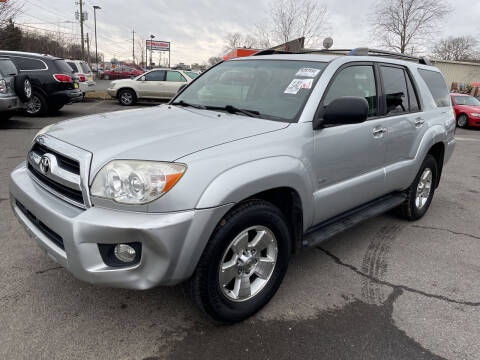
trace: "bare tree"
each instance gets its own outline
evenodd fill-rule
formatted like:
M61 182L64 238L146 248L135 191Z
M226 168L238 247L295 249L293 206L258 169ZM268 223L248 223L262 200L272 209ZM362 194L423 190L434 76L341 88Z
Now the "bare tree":
M435 46L432 53L433 57L444 60L457 61L471 59L478 57L478 52L476 48L478 41L472 36L462 36L458 37L450 37L440 40Z
M213 56L208 59L208 65L211 66L212 66L222 61L222 58L218 56Z
M256 38L251 34L243 35L237 32L235 33L228 33L225 38L225 43L224 52L227 52L237 48L254 48L258 47L258 42Z
M380 0L375 3L374 8L372 21L373 35L379 44L397 52L404 53L412 53L424 45L426 40L430 40L441 21L451 10L444 0Z
M4 25L6 22L10 20L14 20L16 16L17 15L21 12L23 5L23 3L8 1L4 2L0 2L0 25Z
M270 3L269 18L267 22L270 34L268 38L281 43L287 42L300 37L305 37L305 44L309 46L318 45L319 41L323 38L330 27L327 16L328 14L327 7L314 0L277 0ZM266 25L259 25L263 27Z

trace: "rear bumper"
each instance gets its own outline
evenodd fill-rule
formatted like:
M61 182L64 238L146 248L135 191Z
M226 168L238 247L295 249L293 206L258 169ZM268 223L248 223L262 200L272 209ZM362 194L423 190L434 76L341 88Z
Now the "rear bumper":
M14 96L8 96L4 97L0 97L0 112L5 112L18 110L23 108L24 104L20 101L18 97Z
M208 209L182 211L173 213L142 213L119 211L95 207L84 210L75 207L63 201L46 191L32 180L24 164L20 164L12 173L10 179L10 198L13 211L27 232L52 259L71 272L75 277L91 283L131 289L146 289L159 285L171 285L182 281L191 276L207 242L216 225L232 205ZM121 267L110 267L105 264L100 254L98 244L112 244L141 242L142 248L140 262L136 265ZM51 232L61 238L64 250L52 239Z
M80 87L78 88L79 89L58 91L51 94L50 97L51 98L53 102L57 103L66 104L78 102L82 100L83 98L82 89L81 91Z

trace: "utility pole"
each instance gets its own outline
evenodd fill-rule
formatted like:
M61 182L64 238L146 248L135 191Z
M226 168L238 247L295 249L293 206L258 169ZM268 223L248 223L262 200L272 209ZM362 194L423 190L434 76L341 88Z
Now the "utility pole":
M81 32L81 37L82 53L82 57L84 60L85 56L85 51L84 36L83 23L84 19L83 14L83 0L79 0L79 7L80 11L79 16Z
M132 33L132 57L133 63L135 66L135 35L134 37L135 33L134 29L133 28Z
M97 38L97 31L96 14L96 10L98 10L102 8L99 6L94 5L93 7L94 11L94 15L95 33L95 59L96 65L95 63L97 74L98 72L98 57Z
M150 66L154 66L151 64L153 64L152 60L153 46L153 40L155 37L154 35L150 35L151 40L150 45Z
M90 67L90 46L89 39L89 35L87 32L86 36L87 50L87 63Z

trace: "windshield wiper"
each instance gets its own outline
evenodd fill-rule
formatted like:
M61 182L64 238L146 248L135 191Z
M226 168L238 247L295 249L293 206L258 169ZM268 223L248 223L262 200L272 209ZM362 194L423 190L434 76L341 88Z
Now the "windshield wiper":
M262 117L260 113L260 112L253 110L242 109L235 107L232 105L227 105L223 107L213 106L206 106L206 109L211 110L224 110L230 113L240 113L247 116L256 118L260 118Z
M172 105L177 105L187 107L192 107L198 109L206 109L206 107L202 105L194 104L185 102L185 101L182 100L177 102L172 103Z

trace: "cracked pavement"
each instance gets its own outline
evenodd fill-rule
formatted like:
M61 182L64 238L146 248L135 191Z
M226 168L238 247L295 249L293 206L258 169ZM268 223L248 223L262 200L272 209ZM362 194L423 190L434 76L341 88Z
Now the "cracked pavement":
M159 288L140 292L94 286L77 280L36 247L12 215L8 200L8 174L23 157L37 128L60 119L88 112L121 110L115 102L91 103L87 110L80 104L67 106L60 117L39 119L16 118L0 126L0 239L2 260L0 264L0 359L182 359L201 358L286 359L478 359L480 352L480 264L480 221L480 130L457 130L457 150L446 169L427 216L415 223L406 222L389 213L370 220L339 235L318 247L294 256L283 284L271 302L258 314L245 322L231 326L214 325L194 308L181 286Z

